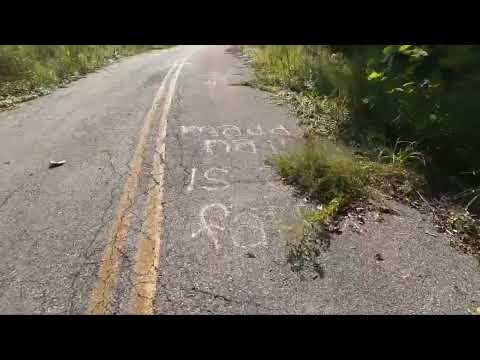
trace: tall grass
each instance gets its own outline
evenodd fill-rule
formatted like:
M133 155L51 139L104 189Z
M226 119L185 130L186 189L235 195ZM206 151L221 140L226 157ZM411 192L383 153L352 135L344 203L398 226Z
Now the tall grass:
M132 55L152 48L152 46L140 45L0 45L0 100L13 97L23 96L41 87L49 87L60 83L71 76L85 74L105 65L109 60L123 56Z
M312 47L301 45L265 45L260 47L252 54L257 71L257 75L264 83L274 86L280 86L295 91L302 92L307 91L323 95L330 94L335 91L343 95L347 95L352 86L350 69L340 60L341 55L332 53L327 47Z
M301 124L306 128L307 133L318 135L334 135L339 132L340 128L347 120L350 115L350 105L353 89L353 75L342 54L333 52L326 46L284 45L265 45L250 49L256 72L257 82L261 87L274 90L286 89L288 93L288 97L302 120Z
M402 188L403 184L408 181L416 182L416 187L422 184L406 170L404 162L409 160L405 157L402 161L398 156L396 161L387 161L383 163L373 161L317 139L310 139L304 144L286 154L274 157L274 164L279 174L290 184L294 184L301 193L316 201L327 204L333 201L338 201L340 209L358 201L366 199L371 192L376 190L385 189L392 185L398 187L397 191L407 195L412 192L413 188Z

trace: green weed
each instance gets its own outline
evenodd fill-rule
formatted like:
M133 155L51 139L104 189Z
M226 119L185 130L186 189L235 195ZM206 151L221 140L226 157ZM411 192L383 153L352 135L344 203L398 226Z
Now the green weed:
M398 138L393 149L390 149L386 147L381 150L378 155L378 161L383 163L387 163L405 165L412 161L421 162L425 167L426 163L425 158L422 152L416 150L417 143L415 141L411 142L407 141L400 141Z

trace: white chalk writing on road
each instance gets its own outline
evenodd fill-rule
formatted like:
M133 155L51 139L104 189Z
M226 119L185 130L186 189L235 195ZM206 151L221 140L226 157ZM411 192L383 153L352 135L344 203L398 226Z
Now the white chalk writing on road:
M214 187L208 186L202 186L202 188L208 191L212 191L221 189L223 190L229 187L231 185L226 181L221 179L215 178L212 177L211 173L214 172L220 172L226 174L228 174L228 170L219 168L211 168L207 170L206 170L204 174L204 177L208 180L215 183L219 184L223 184L225 186L217 187L219 186Z
M207 237L212 241L216 250L220 248L218 236L215 231L216 230L223 232L225 229L225 227L218 224L218 223L222 223L222 221L218 222L219 221L213 222L207 219L207 216L210 210L216 208L221 210L223 214L223 223L225 223L226 219L230 213L226 206L220 203L215 203L204 206L200 211L200 229L192 234L191 238L197 238L201 233L206 233ZM218 217L213 219L218 220Z
M238 137L242 137L243 135L242 130L237 126L228 124L224 124L216 127L208 126L198 126L194 125L188 126L180 126L182 136L190 135L207 134L214 137L222 135L227 138ZM284 125L279 125L279 126L270 130L270 134L278 136L284 136L291 137L290 131L286 129ZM260 124L257 124L255 129L246 128L245 133L246 135L255 136L264 136L265 134Z

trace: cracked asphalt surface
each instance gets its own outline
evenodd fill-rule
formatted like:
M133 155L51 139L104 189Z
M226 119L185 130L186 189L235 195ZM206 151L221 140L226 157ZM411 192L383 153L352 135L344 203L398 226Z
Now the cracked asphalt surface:
M122 246L116 279L108 301L112 314L132 314L132 297L139 285L134 265L138 262L139 236L145 235L145 208L153 188L163 185L162 220L157 224L161 237L153 304L155 314L411 314L464 314L468 308L480 306L480 273L475 259L451 248L444 233L435 238L425 234L434 230L429 220L415 210L392 203L400 216L386 216L383 224L367 217L360 233L352 231L345 221L343 234L332 237L330 248L322 254L323 278L291 271L286 259L287 227L297 221L299 211L306 204L278 179L266 160L299 141L300 135L295 119L283 108L273 104L269 94L237 84L253 76L234 46L180 46L124 59L51 94L0 114L0 314L86 314L109 240L109 230L115 221L141 132L159 87L174 64L187 59L175 85L173 101L167 119L164 154L155 145L161 129L157 113L146 137L138 183L124 214L131 218ZM155 155L164 167L163 184L155 179ZM62 167L48 169L49 160L67 160ZM379 252L383 261L374 259Z

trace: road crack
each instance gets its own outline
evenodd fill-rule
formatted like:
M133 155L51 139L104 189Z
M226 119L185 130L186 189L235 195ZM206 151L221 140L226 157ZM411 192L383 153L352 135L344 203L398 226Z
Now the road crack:
M0 204L0 210L4 205L8 204L7 203L14 194L18 192L23 188L24 184L22 184L9 193L7 195L4 199Z

